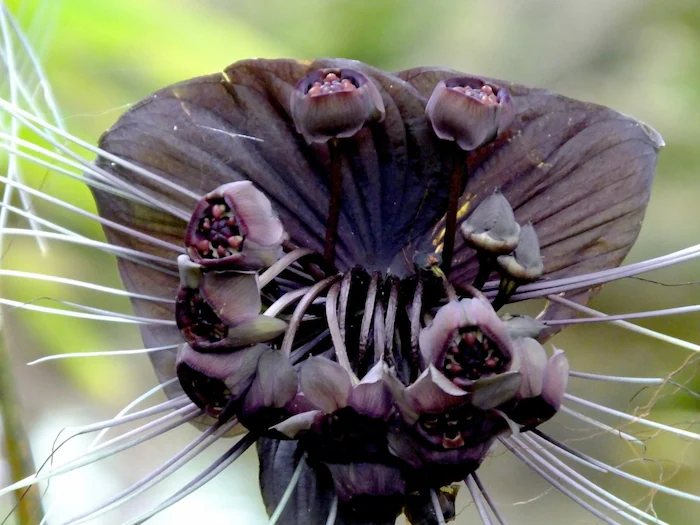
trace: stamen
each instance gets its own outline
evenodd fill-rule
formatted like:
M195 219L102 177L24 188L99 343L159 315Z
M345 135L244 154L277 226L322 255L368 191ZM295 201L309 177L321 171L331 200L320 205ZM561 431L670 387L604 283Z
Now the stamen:
M474 472L469 476L473 480L499 523L499 525L508 525L505 519L501 514L481 482L476 472Z
M126 523L125 525L140 525L152 517L176 503L196 490L218 475L243 454L256 440L257 436L251 434L247 434L240 439L236 444L204 471L172 496L156 507L144 514Z
M572 459L577 458L578 462L588 467L596 467L610 473L612 473L639 484L670 495L696 502L700 502L700 496L674 489L667 486L649 481L616 468L574 449L535 429L533 432L539 442L547 442L554 446L553 451L563 454Z
M130 292L120 289L108 287L92 283L66 278L42 274L20 271L4 269L0 268L0 276L26 278L41 281L51 282L73 286L125 297L169 304L176 303L173 299L160 298L148 295Z
M600 487L557 458L555 455L548 451L546 447L551 445L537 436L533 436L538 440L536 440L527 433L522 435L531 445L529 448L532 453L536 450L545 456L547 460L558 466L562 471L566 472L572 477L609 500L618 505L621 510L623 509L660 525L668 525L667 523L641 510Z
M698 434L673 427L660 423L648 420L638 416L633 416L623 412L603 406L593 402L565 393L564 398L594 409L604 413L619 417L626 420L661 430L681 436L700 441L700 434Z
M565 495L602 521L611 525L620 525L612 520L593 507L568 489L564 485L558 481L557 477L552 476L521 452L520 447L517 447L517 442L513 443L512 439L506 439L500 438L501 443L512 453L519 459L553 486Z
M286 488L274 512L270 518L268 525L276 525L292 495L298 483L303 469L306 465L306 455L304 454L300 459Z
M431 500L436 519L436 523L439 525L446 525L445 519L439 501L437 494L435 490L431 488L430 493Z
M605 424L599 421L589 417L581 413L562 405L559 410L570 415L575 418L585 422L612 434L614 434L625 440L640 446L645 447L644 443L639 439L618 429Z
M475 504L483 525L492 525L488 512L484 504L484 500L481 493L477 488L475 483L471 476L470 476L465 479L465 483L472 497L472 499Z

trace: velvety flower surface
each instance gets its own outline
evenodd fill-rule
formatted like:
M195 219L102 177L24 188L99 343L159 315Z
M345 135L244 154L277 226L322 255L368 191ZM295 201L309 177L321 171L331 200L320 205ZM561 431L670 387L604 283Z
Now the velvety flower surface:
M571 371L565 349L549 348L548 339L609 280L636 239L646 209L661 140L651 128L611 109L570 99L548 91L442 69L418 68L391 74L352 60L324 59L309 63L292 60L248 60L231 65L223 73L192 79L163 89L133 106L102 136L97 161L86 169L111 248L120 249L119 269L134 308L148 353L171 406L204 432L181 452L183 456L203 443L244 431L248 433L176 497L206 481L256 442L260 465L260 488L271 522L290 524L392 524L402 512L414 524L440 524L455 517L456 482L464 481L478 506L480 493L497 517L476 472L499 443L530 466L526 444L547 442L585 461L537 428L563 410ZM537 318L501 311L505 305L533 297L549 300ZM607 523L616 522L584 502L584 508ZM557 478L546 473L541 475L558 489ZM127 197L109 189L129 189Z
M173 297L180 287L177 319L181 330L148 326L141 328L147 346L189 340L176 359L175 352L151 354L161 381L172 379L176 366L182 385L169 385L170 397L184 391L211 416L238 414L258 435L263 495L271 514L283 499L283 523L325 523L335 492L343 523L392 523L414 492L428 494L474 473L498 438L533 428L557 412L568 381L568 360L558 350L551 358L533 336L545 341L549 334L542 324L512 330L478 290L470 289L481 263L489 274L499 272L507 292L494 303L506 301L522 283L584 274L617 266L635 241L649 196L660 140L650 128L613 110L507 82L468 77L476 93L452 90L450 78L467 78L453 71L421 68L390 74L355 61L254 60L236 63L221 74L198 78L162 90L131 108L101 139L100 148L138 164L172 183L172 187L155 186L119 166L99 159L97 165L177 212L170 213L94 192L103 216L160 239L185 244L201 278L189 282L123 259L119 264L127 289ZM458 186L456 219L463 224L443 269L413 266L417 257L443 250L454 163L464 162L465 178ZM325 263L312 259L327 248L328 203L332 200L332 178L341 185L335 245ZM249 339L231 339L230 333L268 311L281 330L252 328ZM107 228L111 243L163 256L162 250ZM461 118L472 138L447 136L436 116ZM135 299L134 309L145 317L173 319L173 310ZM443 138L452 138L470 151L460 160L445 149ZM587 302L594 288L583 286L563 295L576 302ZM540 321L570 315L561 308L548 307ZM342 151L323 144L331 137L343 138ZM290 498L281 488L293 478L297 488ZM455 98L448 111L432 96ZM295 292L296 309L279 315ZM493 250L493 256L478 258L472 248ZM387 511L382 517L367 511L379 504ZM332 125L347 121L347 133ZM193 210L193 195L204 195ZM355 115L344 120L337 111Z

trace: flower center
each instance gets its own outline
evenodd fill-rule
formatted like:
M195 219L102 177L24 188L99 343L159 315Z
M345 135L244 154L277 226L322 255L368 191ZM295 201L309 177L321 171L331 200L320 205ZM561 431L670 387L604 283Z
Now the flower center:
M307 95L312 97L334 93L343 92L355 91L359 87L349 78L340 78L336 73L330 72L320 81L315 82L311 85L306 93Z
M206 209L199 223L197 231L199 238L195 246L202 258L215 259L226 257L241 251L244 238L238 226L236 216L224 200L213 200L210 206Z
M475 380L485 375L502 372L508 361L496 344L479 329L475 327L460 329L454 344L450 346L445 357L443 372L452 382L461 387L467 387L470 380Z
M480 88L476 88L468 86L456 86L449 88L452 90L474 99L486 105L498 105L498 99L492 87L488 85L485 85Z

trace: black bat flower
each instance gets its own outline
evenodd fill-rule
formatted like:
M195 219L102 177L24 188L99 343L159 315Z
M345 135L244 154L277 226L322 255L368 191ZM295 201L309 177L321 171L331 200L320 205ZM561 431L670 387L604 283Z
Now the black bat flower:
M272 524L392 524L402 512L414 524L440 524L455 517L456 482L465 481L484 523L506 523L477 475L483 463L498 443L606 524L655 517L582 480L546 449L663 492L695 501L700 497L628 474L557 441L539 427L573 402L698 440L697 434L618 412L566 393L571 377L624 382L625 378L571 371L565 351L542 346L564 325L582 321L579 314L609 318L584 306L604 283L698 255L698 249L618 268L640 231L662 141L654 129L611 109L512 83L438 68L418 68L391 74L352 60L324 59L309 63L283 59L240 61L218 74L192 79L160 90L132 107L101 137L95 163L84 166L109 243L101 248L115 253L144 341L161 385L170 400L151 410L95 426L100 428L167 410L157 433L190 421L203 433L161 468L115 497L73 518L68 524L91 518L137 494L195 451L220 438L246 433L218 460L169 499L130 523L141 523L204 484L256 443L260 464L260 488ZM537 297L548 301L537 319L502 308ZM11 491L84 464L78 460L5 488ZM106 455L149 439L146 424L125 444L111 443ZM32 119L3 101L1 107L31 124ZM596 428L614 429L589 417Z

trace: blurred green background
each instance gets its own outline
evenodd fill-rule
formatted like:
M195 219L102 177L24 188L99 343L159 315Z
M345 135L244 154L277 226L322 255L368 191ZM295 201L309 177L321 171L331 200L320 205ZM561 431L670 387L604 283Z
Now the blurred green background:
M613 107L655 127L667 140L642 235L627 260L636 261L692 245L700 240L700 120L696 115L700 99L700 4L690 1L596 0L384 1L58 0L17 0L6 2L39 52L69 130L92 144L129 106L156 89L193 76L219 71L236 60L252 57L293 57L342 56L362 60L391 71L421 65L444 66L546 88ZM138 332L128 326L61 318L23 311L10 311L7 317L11 363L19 388L37 462L44 460L59 429L111 417L132 399L157 383L146 357L77 359L26 367L24 363L52 353L140 348ZM568 330L553 341L566 351L574 369L607 374L664 376L683 366L680 377L698 392L697 363L689 352L609 326L588 325ZM633 472L684 490L700 494L700 451L696 443L650 433L646 451L633 449L614 436L601 436L573 420L562 417L549 424L549 429L603 460L617 465L644 456L624 467ZM58 500L56 515L66 518L128 485L154 468L197 434L187 427L104 463L54 480L50 494ZM511 523L594 523L598 522L500 450L483 468L482 478ZM250 453L220 477L150 523L267 524L258 491L256 458ZM92 251L52 242L49 255L42 258L32 240L14 237L5 245L3 266L119 286L114 259ZM652 419L698 431L699 401L688 394L660 395L635 388L572 380L570 391L627 411L650 402ZM592 305L610 314L700 303L700 286L696 283L674 287L630 279L607 287ZM2 278L3 297L51 306L54 298L129 312L128 302L92 292L13 278ZM215 458L214 450L152 491L95 522L117 524L160 501ZM23 162L28 179L51 194L94 210L88 191L78 183ZM673 524L697 523L698 505L656 494L652 504L661 519ZM639 323L700 344L697 314ZM83 234L102 239L100 228L74 215L37 201L39 214ZM589 470L585 475L633 503L648 504L649 490ZM698 280L700 265L696 262L646 276L668 284ZM476 513L463 489L458 523L475 523ZM0 460L0 486L9 482L6 465ZM5 499L0 504L0 520L9 508ZM85 443L77 440L71 449L76 454Z

